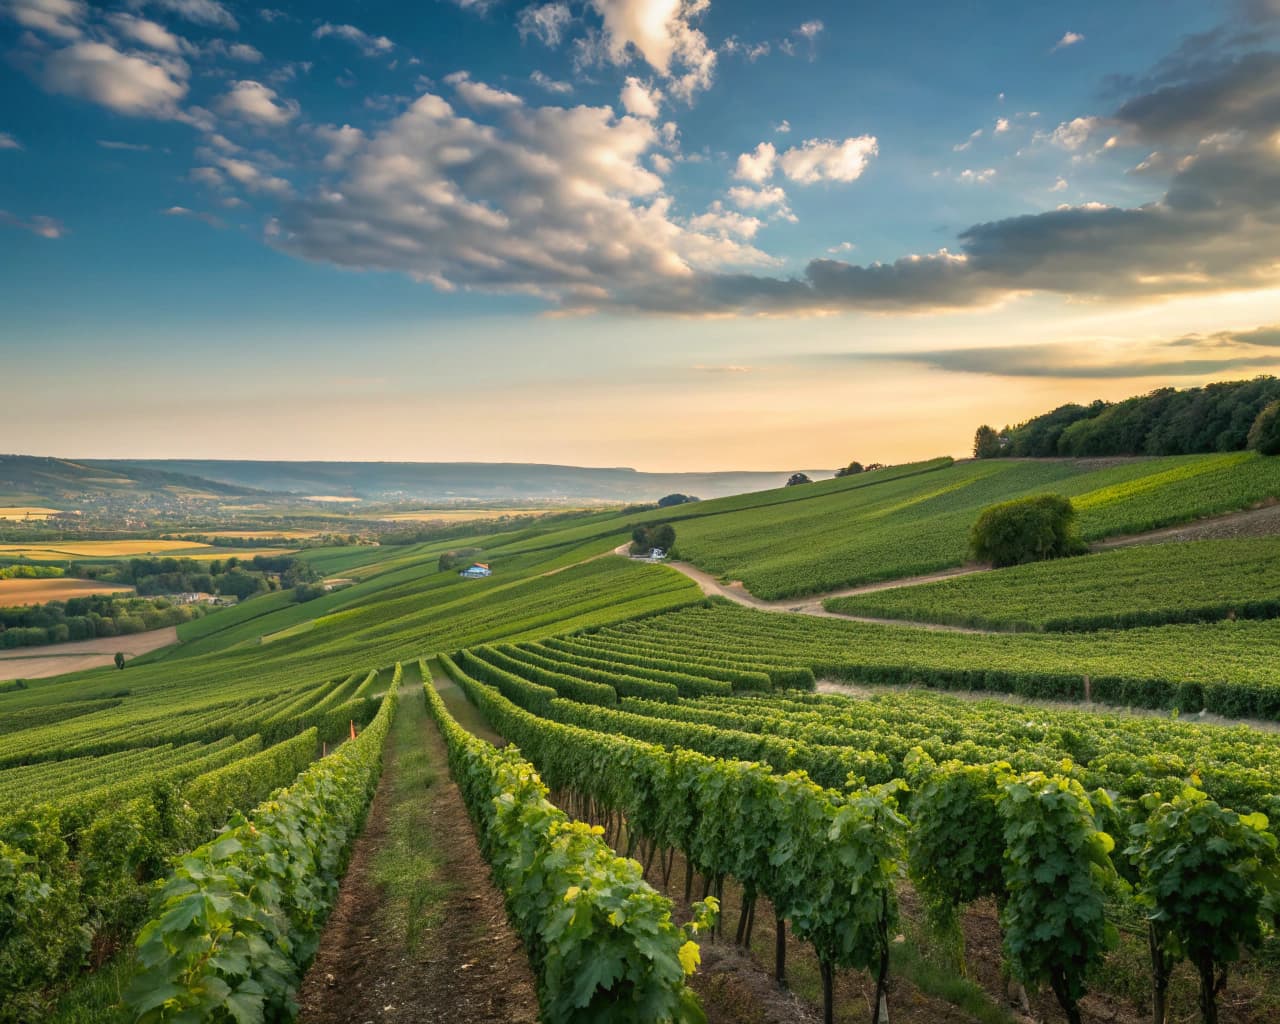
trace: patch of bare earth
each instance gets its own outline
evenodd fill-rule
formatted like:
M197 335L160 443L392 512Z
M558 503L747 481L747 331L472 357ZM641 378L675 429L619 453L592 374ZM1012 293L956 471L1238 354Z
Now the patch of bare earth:
M449 886L411 952L400 934L384 920L380 887L371 879L372 863L389 832L388 808L398 762L391 747L364 831L358 839L337 903L325 929L317 958L308 972L298 996L303 1024L501 1024L537 1024L538 1012L535 984L524 948L508 922L501 897L494 887L457 787L449 777L443 744L435 727L424 715L421 719L421 739L440 778L422 796L429 801L429 828L441 861L439 876Z
M129 658L178 643L177 628L171 626L155 630L116 637L106 637L60 644L18 648L0 651L0 680L12 678L37 679L112 665L115 652L122 652Z
M1280 503L1273 499L1259 507L1198 520L1193 522L1140 534L1106 539L1091 545L1096 550L1140 544L1174 542L1213 539L1234 539L1280 535Z

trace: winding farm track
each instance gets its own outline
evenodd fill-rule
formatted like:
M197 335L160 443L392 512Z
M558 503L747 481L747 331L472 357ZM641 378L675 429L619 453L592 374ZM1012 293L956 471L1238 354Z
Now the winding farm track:
M749 608L768 612L798 614L876 624L907 627L931 631L976 634L996 632L967 627L840 614L826 610L822 604L827 599L915 585L988 571L988 567L967 567L928 575L881 582L798 598L767 601L750 594L739 580L724 585L707 573L685 562L667 562L668 566L682 573L699 585L705 595L722 597Z
M881 581L788 599L766 600L749 593L741 581L723 583L712 575L688 563L672 561L663 563L694 581L706 596L718 596L759 611L797 614L939 632L995 635L1003 631L904 620L842 614L829 611L823 606L826 600L918 585L992 571L992 565L972 564L924 575ZM1280 535L1280 502L1259 507L1207 518L1143 533L1106 538L1091 545L1091 550L1098 551L1145 544L1173 543L1197 540ZM614 554L628 556L629 544L622 544L615 549Z

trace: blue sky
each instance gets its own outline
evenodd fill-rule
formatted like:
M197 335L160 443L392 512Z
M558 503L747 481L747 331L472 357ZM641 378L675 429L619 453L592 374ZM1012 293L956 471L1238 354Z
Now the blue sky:
M962 453L977 421L1015 421L1055 404L1273 371L1280 293L1280 0L1094 2L766 3L753 0L439 0L262 6L218 0L0 0L0 296L4 366L23 385L0 412L7 448L62 455L511 459L666 468L770 468ZM202 414L200 430L173 430L188 409Z

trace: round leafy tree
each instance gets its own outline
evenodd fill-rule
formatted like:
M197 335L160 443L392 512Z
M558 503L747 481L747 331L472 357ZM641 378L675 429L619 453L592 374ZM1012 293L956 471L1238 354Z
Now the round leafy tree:
M1075 527L1075 511L1069 499L1059 495L1040 495L1006 502L989 507L982 512L972 528L970 536L971 551L975 558L1002 567L1084 553L1085 547L1078 537Z
M1259 413L1248 434L1247 443L1249 448L1267 456L1280 454L1280 399L1267 404Z

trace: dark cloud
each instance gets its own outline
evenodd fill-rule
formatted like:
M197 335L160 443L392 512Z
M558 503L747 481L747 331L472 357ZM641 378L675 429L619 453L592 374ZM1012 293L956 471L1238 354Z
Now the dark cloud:
M1115 119L1132 128L1139 140L1159 143L1200 139L1212 134L1230 131L1274 131L1280 123L1280 53L1255 51L1210 68L1201 67L1199 76L1163 86L1125 102L1115 114Z

